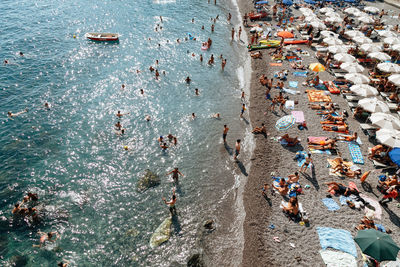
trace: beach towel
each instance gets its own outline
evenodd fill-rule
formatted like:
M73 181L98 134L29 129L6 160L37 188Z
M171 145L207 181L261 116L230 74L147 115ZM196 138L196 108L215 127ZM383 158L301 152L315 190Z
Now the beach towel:
M298 86L298 82L296 81L289 81L289 86L295 88L299 87Z
M301 124L305 121L304 116L304 115L303 111L292 111L291 113L295 119L296 121L296 123L300 123Z
M295 104L293 100L289 100L285 102L285 108L288 109L294 109L294 106Z
M325 250L329 247L334 249L348 253L356 258L357 258L357 250L352 236L350 232L346 230L340 229L336 229L328 227L317 227L316 229L319 236L320 244L323 250Z
M323 199L322 200L322 201L324 204L328 209L328 210L332 211L339 210L340 208L340 206L336 203L334 199L330 198L325 198Z
M319 252L323 260L327 267L345 267L343 266L350 267L357 267L357 262L354 256L350 255L350 254L339 251L327 250L320 250Z
M332 155L332 152L329 150L321 150L310 148L309 147L309 152L313 154L321 154Z
M296 153L295 158L297 161L298 166L301 167L305 161L305 160L307 156L307 152L305 151L299 151L297 152ZM310 168L311 168L311 164L307 167Z
M386 233L385 227L381 224L375 224L375 226L376 226L378 231L380 231Z
M295 76L302 77L307 77L307 71L303 71L305 72L293 72L294 77Z
M293 90L285 88L283 88L282 91L286 93L292 94L293 95L300 94L300 91Z
M320 90L306 90L306 91L308 95L309 102L332 102L331 98L330 96L325 94L324 91Z
M359 164L364 164L364 162L361 150L358 144L354 142L349 142L348 145L348 149L349 147L350 154L354 163Z
M374 218L379 219L380 221L382 214L382 210L381 206L377 200L367 196L368 195L362 194L360 194L361 199L362 198L373 207L374 207L375 210L370 209L367 207L364 208L365 215L366 214L369 212L374 214Z
M360 138L361 137L357 137L356 141L355 141L357 144L362 145L363 144ZM338 140L338 142L349 142L349 141L343 140ZM345 136L351 136L349 135L342 135ZM351 142L355 142L354 141L351 141Z
M282 66L282 63L269 63L270 66Z
M343 205L347 205L347 201L351 201L352 199L349 197L348 197L341 195L339 198L340 203L343 207Z
M337 163L336 159L327 159L328 162L330 166L329 173L329 175L341 177L343 178L347 176L341 174L338 172L334 172L335 167L338 165L338 161ZM350 168L354 165L352 164L354 163L350 162L343 161L343 164L348 167Z
M307 138L308 142L314 142L312 143L317 142L325 141L329 138L325 137L318 137L310 136Z

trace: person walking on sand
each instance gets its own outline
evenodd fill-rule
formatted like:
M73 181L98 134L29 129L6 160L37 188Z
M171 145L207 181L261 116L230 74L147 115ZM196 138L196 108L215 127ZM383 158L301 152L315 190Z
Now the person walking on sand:
M232 17L231 13L228 13L227 21L230 23Z
M238 36L239 41L241 36L242 30L241 25L240 27L239 25Z
M304 163L302 165L299 171L299 172L303 172L303 168L304 168L304 172L306 172L309 165L313 163L313 161L311 157L311 153L308 153L308 157L306 158Z
M165 204L169 206L169 210L171 214L171 216L173 216L177 215L176 209L175 205L177 200L175 193L175 188L173 188L172 193L173 191L172 197L170 201L166 201L165 197L162 198L162 200L163 200Z
M240 144L241 140L239 139L237 139L235 146L235 151L234 160L237 160L237 158L240 153L241 146Z
M243 116L244 112L246 109L245 105L243 102L240 116L241 119Z
M172 177L175 183L178 184L179 184L179 176L180 174L183 178L185 176L177 169L179 168L175 168L170 172L165 175L167 176L172 174Z
M232 26L231 35L231 40L233 41L234 40L235 30Z
M226 143L226 137L229 130L230 129L226 126L228 125L224 125L223 136L222 134L223 140L223 142Z

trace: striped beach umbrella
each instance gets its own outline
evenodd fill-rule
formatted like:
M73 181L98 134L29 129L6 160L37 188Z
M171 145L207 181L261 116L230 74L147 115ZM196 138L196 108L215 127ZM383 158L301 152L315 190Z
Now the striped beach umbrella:
M320 63L313 63L309 65L309 69L316 72L321 72L325 71L325 67Z
M288 115L279 119L276 123L275 128L280 131L282 131L286 130L290 128L295 124L296 120L294 116L292 115Z

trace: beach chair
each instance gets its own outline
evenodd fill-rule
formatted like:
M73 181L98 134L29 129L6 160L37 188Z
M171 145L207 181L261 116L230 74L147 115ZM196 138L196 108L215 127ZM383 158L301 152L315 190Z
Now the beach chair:
M354 102L348 102L349 107L352 109L358 106L358 103Z
M364 133L372 138L374 138L376 136L376 132L378 129L379 128L370 124L364 123L360 123L360 127L361 129Z
M358 102L361 98L362 100L362 97L354 95L345 95L346 100L352 102Z

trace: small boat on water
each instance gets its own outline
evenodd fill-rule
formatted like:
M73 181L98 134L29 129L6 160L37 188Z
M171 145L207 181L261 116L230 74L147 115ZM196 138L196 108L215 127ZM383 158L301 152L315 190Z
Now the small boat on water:
M86 33L86 38L87 38L94 41L118 41L119 39L119 34L115 33Z

